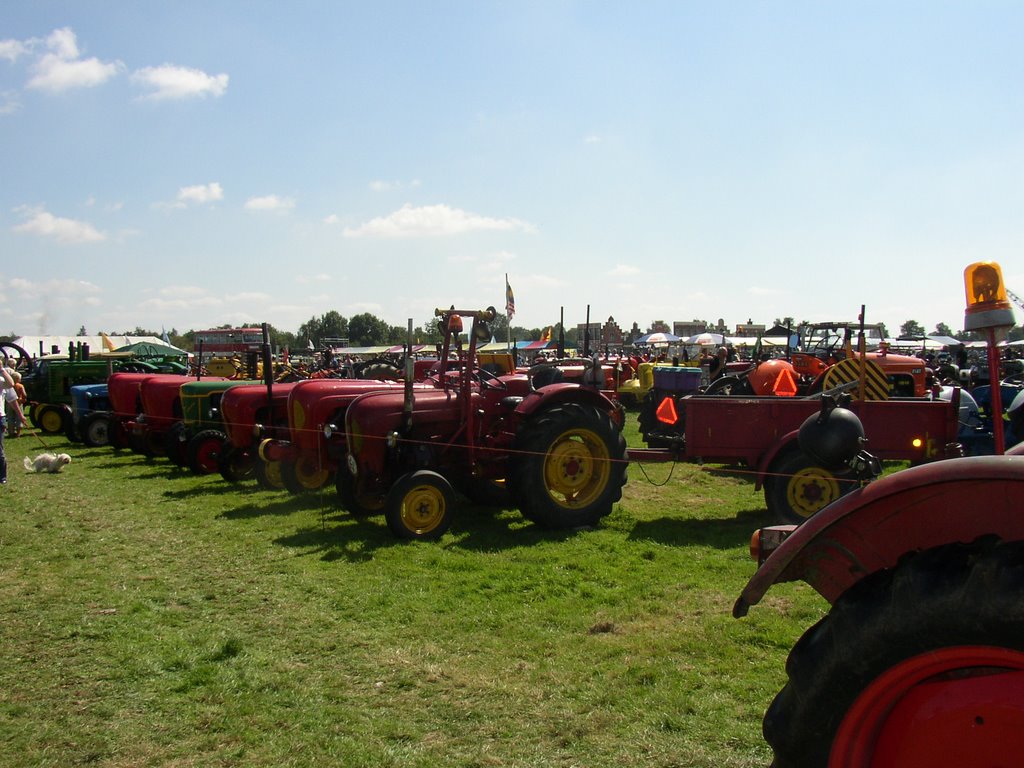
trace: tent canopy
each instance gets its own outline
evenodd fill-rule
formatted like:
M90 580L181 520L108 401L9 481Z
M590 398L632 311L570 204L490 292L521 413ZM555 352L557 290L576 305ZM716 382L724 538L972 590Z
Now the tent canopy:
M151 357L178 357L187 356L187 352L178 348L166 344L141 341L112 350L117 353L129 353L134 356L142 358Z

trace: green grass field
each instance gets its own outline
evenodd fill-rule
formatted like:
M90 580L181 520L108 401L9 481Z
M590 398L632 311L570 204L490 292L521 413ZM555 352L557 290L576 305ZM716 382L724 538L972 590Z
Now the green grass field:
M495 513L466 506L441 541L405 543L392 538L382 518L354 519L336 507L333 489L301 498L226 483L218 476L195 477L160 460L46 439L45 448L71 453L74 462L58 475L27 475L21 460L45 450L37 436L6 440L10 483L0 490L0 765L13 766L768 766L771 755L760 734L761 715L784 681L784 661L793 642L826 610L826 603L803 584L781 585L743 621L731 618L731 605L755 567L746 553L751 531L770 522L760 494L743 474L692 465L632 465L622 501L597 529L568 533L541 531L512 511Z

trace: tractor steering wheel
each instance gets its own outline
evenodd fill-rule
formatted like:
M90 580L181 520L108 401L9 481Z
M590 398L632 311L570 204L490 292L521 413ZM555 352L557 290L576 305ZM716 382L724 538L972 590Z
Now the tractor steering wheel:
M499 375L478 366L475 373L482 386L496 388L494 389L505 390L508 388L506 382L500 379Z

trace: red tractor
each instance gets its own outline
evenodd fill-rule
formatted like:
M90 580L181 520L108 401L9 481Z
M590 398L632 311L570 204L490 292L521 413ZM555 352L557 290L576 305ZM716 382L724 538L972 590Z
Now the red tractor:
M277 463L283 486L295 494L321 489L328 482L335 481L339 465L346 453L345 434L343 428L345 410L359 395L376 391L393 391L404 392L404 384L399 381L357 379L319 379L299 382L290 393L287 410L289 427L287 433L276 438L264 440L260 446L260 457L267 463ZM435 389L434 383L413 384L415 388Z
M261 461L258 455L258 447L266 439L287 438L288 432L287 403L291 391L299 382L273 384L269 393L266 387L235 387L224 392L220 406L223 417L226 443L218 459L218 468L223 478L230 482L238 482L254 476L261 487L268 489L283 489L279 464Z
M763 729L779 768L818 767L838 768L1014 765L1024 720L1024 456L985 456L952 459L914 467L876 480L831 504L797 528L780 526L759 530L751 545L764 562L735 603L733 614L741 618L776 583L801 580L809 584L832 605L829 614L804 634L790 654L786 667L789 680L765 714ZM853 413L826 403L819 415L810 417L801 428L801 447L826 466L843 466L866 480L878 475L878 461L863 449L863 428Z
M525 517L543 526L562 529L594 525L612 510L626 479L626 447L621 431L623 412L619 406L595 388L581 384L555 383L536 388L527 373L493 374L476 365L476 344L491 338L487 323L495 317L494 307L481 311L452 309L434 311L445 334L433 390L414 390L410 380L402 391L368 393L357 398L345 412L348 477L338 481L352 505L361 510L383 509L390 529L401 538L438 538L449 528L457 488L472 498L492 490L494 500L507 496ZM451 360L449 354L461 345L462 318L472 319L466 351Z
M135 419L127 422L125 426L129 434L129 444L132 449L147 456L165 456L180 466L185 466L187 459L187 444L180 440L179 427L183 419L181 391L182 384L196 380L180 376L151 376L142 380L139 387L141 410ZM202 381L226 381L220 377L204 377Z
M107 382L111 411L105 415L109 421L107 428L110 445L116 449L124 449L132 446L132 439L129 425L136 422L143 409L141 390L142 383L152 380L170 381L175 388L192 379L183 375L169 374L135 373L118 372L111 375ZM105 414L96 414L94 418L101 418Z

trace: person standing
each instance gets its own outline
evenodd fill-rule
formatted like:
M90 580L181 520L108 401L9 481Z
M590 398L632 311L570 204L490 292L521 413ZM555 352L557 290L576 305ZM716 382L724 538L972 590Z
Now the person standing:
M25 416L28 403L27 394L24 386L21 382L21 374L14 370L11 374L14 381L14 387L16 398L12 403L13 408L15 412L7 415L8 425L8 435L11 437L19 437L23 427L27 425L27 420Z
M6 409L9 403L14 403L16 408L17 396L14 386L14 380L7 368L8 360L4 355L0 369L0 485L5 485L7 481L7 465L4 447L4 436L6 429Z

